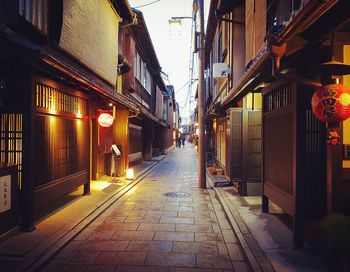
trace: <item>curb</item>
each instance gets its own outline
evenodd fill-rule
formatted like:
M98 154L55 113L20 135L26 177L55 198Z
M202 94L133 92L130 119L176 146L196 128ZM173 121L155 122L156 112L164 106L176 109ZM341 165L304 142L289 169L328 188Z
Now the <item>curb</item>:
M141 171L135 180L126 185L121 188L114 194L108 198L104 200L102 204L98 206L88 215L80 220L80 222L73 228L65 234L43 253L39 258L26 261L23 265L18 267L16 270L16 272L28 271L29 272L39 271L49 260L53 256L58 253L61 249L78 235L88 226L95 220L111 206L123 201L128 191L129 191L140 182L144 179L146 175L153 171L166 156L158 161Z
M233 229L236 234L238 239L247 258L250 265L254 272L275 272L275 270L256 241L249 229L244 222L237 210L228 198L225 191L221 189L215 187L211 176L207 169L207 180L211 187L213 189L221 204Z

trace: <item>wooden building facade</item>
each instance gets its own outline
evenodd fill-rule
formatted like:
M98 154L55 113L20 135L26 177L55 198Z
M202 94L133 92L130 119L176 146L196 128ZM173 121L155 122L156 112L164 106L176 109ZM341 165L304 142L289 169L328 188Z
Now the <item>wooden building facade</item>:
M165 106L164 97L168 92L161 75L161 68L150 37L142 12L138 10L134 9L134 11L137 16L137 24L128 26L122 29L121 36L122 52L130 65L132 70L123 77L123 94L136 104L139 110L139 114L132 116L129 120L129 162L133 163L142 160L147 160L151 159L153 155L166 154L167 146L165 136L171 128L163 117L163 110Z
M156 90L154 85L147 86L148 92L141 94L143 103L135 100L126 95L129 90L128 85L123 83L123 78L127 78L132 69L118 49L123 52L119 32L119 25L123 25L125 29L136 23L136 16L126 0L120 1L103 0L99 1L19 1L6 1L6 5L0 5L0 85L1 89L0 122L1 133L0 162L9 165L16 165L18 169L18 186L12 190L19 194L19 209L20 225L23 230L30 231L35 228L34 224L42 207L57 198L83 186L83 194L90 195L90 180L112 175L124 175L129 163L129 149L143 152L142 159L149 159L152 155L153 127L155 123L167 127L152 113L157 104L151 102ZM102 126L99 117L101 113L108 113L112 120L109 127ZM112 144L117 145L121 153L116 164L112 165L113 155ZM147 118L142 121L128 122L140 116ZM159 76L158 90L165 87ZM138 140L129 143L130 136ZM139 90L142 82L137 82L137 86ZM0 223L4 219L0 215Z
M270 199L292 217L295 245L302 245L305 238L311 233L306 231L311 222L321 222L332 213L350 214L348 171L349 164L346 150L349 139L349 119L340 123L338 129L341 136L340 145L326 145L331 128L317 119L311 111L311 98L316 88L330 82L330 77L337 77L344 85L349 85L348 75L337 75L337 70L331 67L326 76L320 69L323 63L335 60L344 64L349 64L350 14L344 10L349 10L349 1L272 1L268 0L224 1L211 0L206 39L206 61L209 72L207 96L207 113L214 129L212 144L216 151L216 158L224 166L229 180L238 183L238 192L244 195L249 194L250 181L261 188L263 212L267 212ZM227 63L231 68L231 74L224 78L213 78L213 63ZM252 193L260 193L256 186Z

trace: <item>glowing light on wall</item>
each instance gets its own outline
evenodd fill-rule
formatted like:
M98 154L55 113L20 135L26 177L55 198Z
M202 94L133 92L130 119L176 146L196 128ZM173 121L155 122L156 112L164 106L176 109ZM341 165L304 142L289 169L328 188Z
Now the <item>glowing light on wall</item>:
M113 116L111 114L107 113L101 113L98 118L98 122L101 127L110 127L113 123L114 119L113 121Z

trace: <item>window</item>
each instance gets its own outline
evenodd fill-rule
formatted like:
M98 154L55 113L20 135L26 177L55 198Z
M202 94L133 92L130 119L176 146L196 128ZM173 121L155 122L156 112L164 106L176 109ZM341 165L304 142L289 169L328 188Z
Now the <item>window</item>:
M19 3L19 14L25 18L26 20L32 24L39 30L43 33L47 34L48 24L48 1L46 0L20 0Z
M147 91L147 92L151 94L151 92L152 80L151 75L148 70L147 67L146 63L144 62L138 53L136 53L134 70L135 76L141 84Z

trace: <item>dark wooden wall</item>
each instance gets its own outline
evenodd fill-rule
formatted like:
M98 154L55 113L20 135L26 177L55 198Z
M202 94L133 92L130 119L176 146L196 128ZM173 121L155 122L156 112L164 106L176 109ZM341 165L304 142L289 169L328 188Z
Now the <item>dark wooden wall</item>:
M89 139L88 122L80 120L69 119L56 116L35 115L35 148L36 152L35 157L36 162L35 167L34 181L36 186L40 186L61 178L83 171L88 171L89 163Z
M135 126L137 125L130 124L129 127L129 154L137 153L138 152L142 152L142 128L139 126Z

